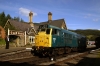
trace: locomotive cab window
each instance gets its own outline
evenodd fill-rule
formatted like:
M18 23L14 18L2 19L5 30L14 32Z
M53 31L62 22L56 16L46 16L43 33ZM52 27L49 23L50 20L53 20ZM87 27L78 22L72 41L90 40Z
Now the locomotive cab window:
M50 29L40 29L39 32L46 32L46 34L50 34Z
M43 31L44 33L45 29L41 29L40 31L42 32Z
M45 29L39 29L38 32L45 32L47 30Z
M59 35L59 30L55 29L52 29L52 35Z
M46 29L46 34L50 34L50 29Z

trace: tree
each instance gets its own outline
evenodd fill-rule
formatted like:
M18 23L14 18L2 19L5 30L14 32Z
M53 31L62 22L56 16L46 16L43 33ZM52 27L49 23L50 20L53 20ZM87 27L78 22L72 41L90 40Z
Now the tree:
M10 15L8 14L7 13L6 19L9 20L7 19L12 19Z
M4 12L3 11L0 15L0 25L3 27L5 24L7 20L4 18L6 17Z
M14 20L19 21L20 21L20 18L18 17L14 17Z
M20 22L24 22L25 21L21 18Z
M3 28L8 19L18 20L16 21L20 22L24 22L25 21L21 18L20 20L20 17L16 17L12 18L9 13L8 15L7 13L7 17L4 12L4 11L0 13L0 24Z
M3 39L5 39L5 35L6 36L4 28L3 29L0 25L0 37Z

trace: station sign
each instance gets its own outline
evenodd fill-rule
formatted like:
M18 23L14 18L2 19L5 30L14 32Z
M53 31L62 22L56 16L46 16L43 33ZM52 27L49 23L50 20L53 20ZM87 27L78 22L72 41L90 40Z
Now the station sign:
M25 33L26 32L21 31L9 30L9 35L24 35Z

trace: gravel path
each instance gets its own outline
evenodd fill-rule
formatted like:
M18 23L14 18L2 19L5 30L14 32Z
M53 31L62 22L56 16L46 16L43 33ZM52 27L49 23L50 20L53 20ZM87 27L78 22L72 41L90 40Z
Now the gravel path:
M100 49L96 49L98 50L93 50L89 53L91 54L89 54L85 57L83 57L83 59L78 62L79 63L75 65L78 66L100 66Z

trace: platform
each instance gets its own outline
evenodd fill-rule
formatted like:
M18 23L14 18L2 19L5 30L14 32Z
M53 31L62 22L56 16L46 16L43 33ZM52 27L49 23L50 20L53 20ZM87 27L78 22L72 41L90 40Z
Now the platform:
M78 62L79 63L74 66L100 66L100 47L99 49L93 50L85 57L83 57L83 59Z

